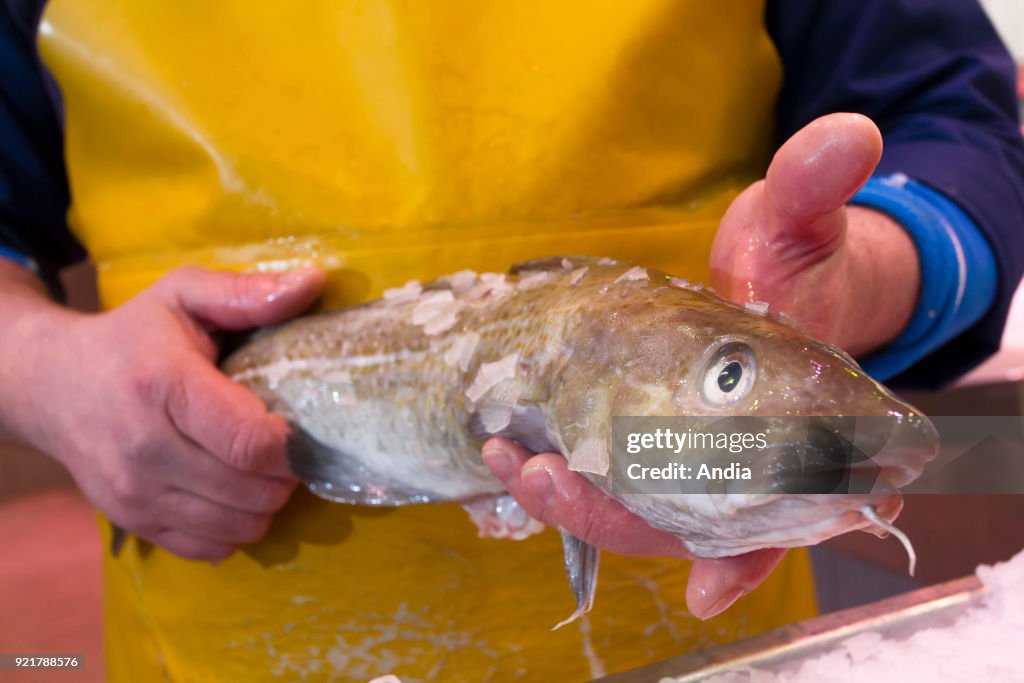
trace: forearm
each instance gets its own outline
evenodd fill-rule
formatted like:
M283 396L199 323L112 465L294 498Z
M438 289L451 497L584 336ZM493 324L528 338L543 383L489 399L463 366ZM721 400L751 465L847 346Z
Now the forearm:
M0 336L0 436L36 443L29 418L34 411L45 410L44 406L35 405L33 390L41 379L38 374L39 362L45 362L46 344L61 332L62 321L78 315L50 299L45 286L40 280L27 270L7 259L0 259L0 309L3 313L0 322L5 332Z

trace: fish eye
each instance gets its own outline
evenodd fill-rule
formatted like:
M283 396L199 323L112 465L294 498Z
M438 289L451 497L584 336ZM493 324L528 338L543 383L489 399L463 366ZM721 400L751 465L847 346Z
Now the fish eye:
M725 406L736 402L748 394L756 378L756 364L752 349L744 343L731 343L722 347L714 356L705 371L702 388L704 397L712 406Z

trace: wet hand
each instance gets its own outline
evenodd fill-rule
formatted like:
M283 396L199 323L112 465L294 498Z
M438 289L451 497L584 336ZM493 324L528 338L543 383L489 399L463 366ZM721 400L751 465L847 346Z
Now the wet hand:
M497 438L488 441L483 448L484 462L531 516L552 527L566 531L597 548L623 555L671 557L694 560L690 574L686 597L688 609L696 616L706 619L719 614L765 579L784 554L781 550L763 550L736 557L712 560L692 557L678 538L650 526L577 473L569 471L565 457L551 453L536 455L507 439Z
M754 183L731 204L716 235L711 254L711 284L725 297L737 302L767 301L770 311L784 312L812 336L837 345L856 356L874 351L893 340L908 323L917 300L920 272L916 249L906 231L887 215L862 207L847 207L846 202L867 181L881 157L882 143L879 131L868 118L853 114L835 114L820 118L795 134L775 155L764 180Z
M217 330L237 330L278 323L301 312L314 300L323 284L323 272L309 268L281 275L241 275L187 268L176 270L124 305L97 316L62 311L23 331L32 348L25 361L32 366L33 389L24 397L21 436L63 462L88 498L117 526L183 557L217 561L230 555L238 545L257 540L265 534L273 513L286 502L295 486L285 458L286 422L268 411L257 397L219 372L215 364L218 349L210 334Z

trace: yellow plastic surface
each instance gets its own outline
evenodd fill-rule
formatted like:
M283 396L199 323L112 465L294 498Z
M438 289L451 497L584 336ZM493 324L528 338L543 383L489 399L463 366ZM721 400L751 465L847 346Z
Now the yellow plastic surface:
M314 260L330 271L325 308L366 300L386 287L466 268L502 270L515 261L562 252L616 256L703 280L713 230L732 196L764 170L780 66L761 23L762 3L649 0L576 3L459 1L283 2L168 0L56 0L48 5L40 50L62 88L66 110L66 151L73 196L71 224L99 265L102 302L116 306L178 264L196 264L239 270L275 270ZM684 611L685 563L604 556L596 607L587 618L551 634L548 629L573 610L555 532L521 542L478 539L465 513L455 504L380 510L329 504L302 491L278 516L267 537L216 567L183 560L133 540L121 558L105 563L109 668L111 681L364 680L391 671L410 681L581 680L758 632L814 613L806 554L794 551L766 584L724 615L703 625Z

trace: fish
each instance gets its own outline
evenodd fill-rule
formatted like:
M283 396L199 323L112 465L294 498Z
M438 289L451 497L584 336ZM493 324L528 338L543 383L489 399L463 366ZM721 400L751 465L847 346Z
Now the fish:
M767 548L809 546L848 531L899 532L891 524L903 505L897 489L914 480L937 452L937 434L926 417L870 377L844 351L806 336L792 321L760 304L736 305L702 286L663 272L611 258L560 255L518 264L507 274L460 271L422 285L418 280L386 291L380 299L354 307L307 316L259 332L222 362L223 372L255 393L291 425L287 456L293 472L315 494L338 503L389 506L459 501L485 536L523 538L542 529L506 492L480 458L483 441L496 435L513 439L532 451L562 453L573 468L652 526L676 535L696 557L725 557ZM653 493L610 483L624 460L611 457L616 416L752 416L886 416L896 420L884 449L872 458L881 489L850 495L801 494L778 490L719 494ZM599 551L563 531L564 560L578 608L569 621L589 610L594 601ZM769 479L786 477L785 468L769 467L758 474Z

